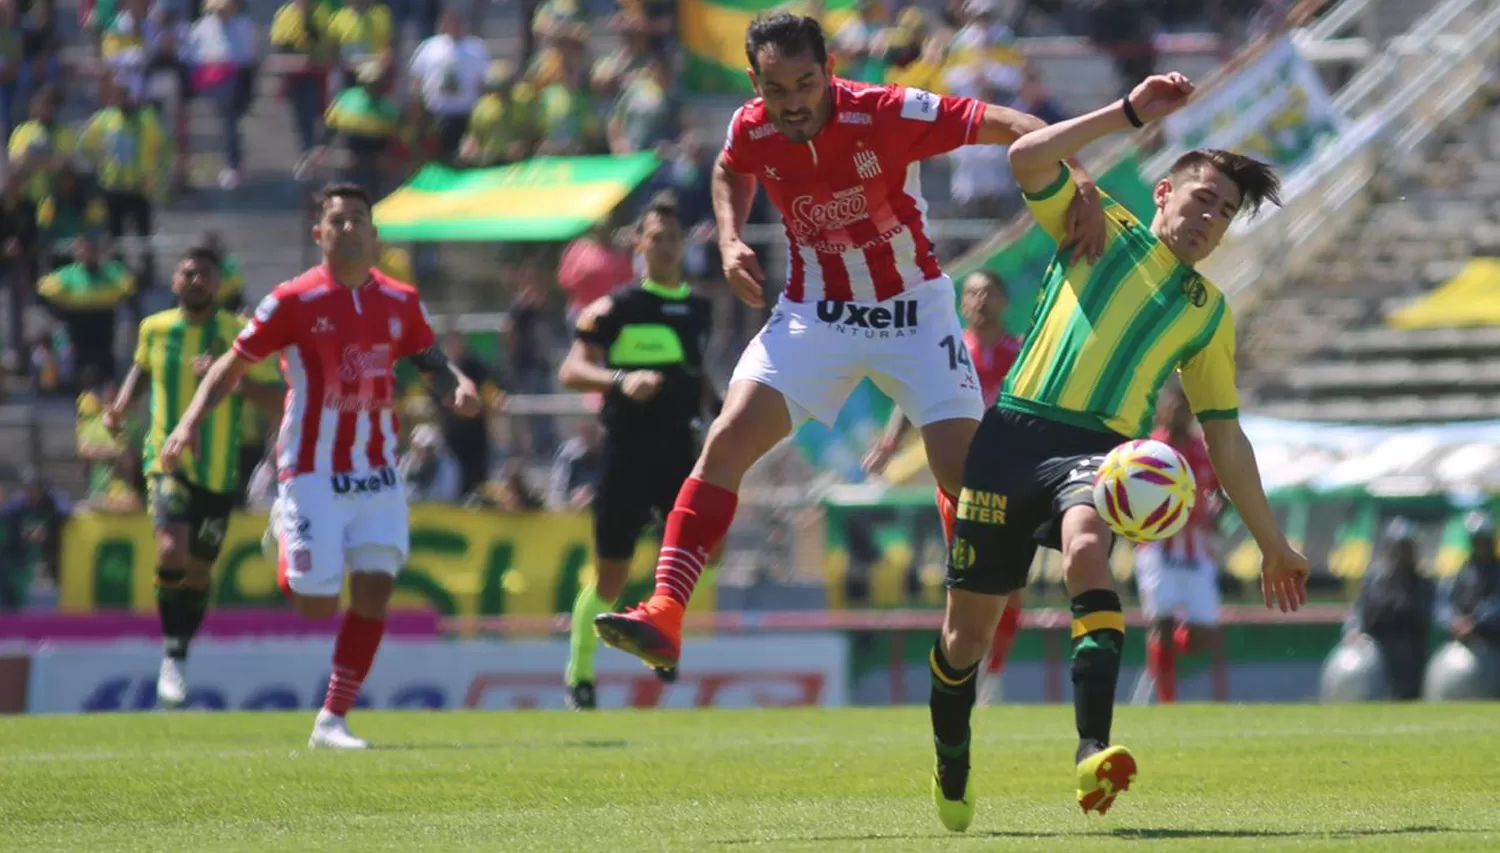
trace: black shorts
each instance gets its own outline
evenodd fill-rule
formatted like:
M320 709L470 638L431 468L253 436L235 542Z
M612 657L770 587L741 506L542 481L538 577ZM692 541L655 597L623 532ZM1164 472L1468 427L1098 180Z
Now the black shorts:
M663 523L674 504L679 490L692 471L698 452L698 442L691 430L672 435L644 435L607 433L604 441L602 473L592 506L594 523L595 554L599 559L630 560L634 555L636 545L650 522Z
M186 525L188 529L188 553L192 558L211 563L215 561L219 555L236 498L233 493L218 493L204 489L177 475L157 475L149 477L149 498L154 526L159 529L174 525Z
M1064 512L1076 506L1093 506L1092 490L1095 476L1107 452L1128 439L1114 433L1095 431L1009 410L993 408L986 413L968 451L953 543L948 555L947 584L949 588L1004 596L1025 586L1038 545L1060 550L1060 523Z

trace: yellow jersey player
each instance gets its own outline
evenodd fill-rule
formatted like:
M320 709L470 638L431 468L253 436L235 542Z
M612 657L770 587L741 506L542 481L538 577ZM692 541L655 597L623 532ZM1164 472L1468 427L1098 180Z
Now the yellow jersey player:
M181 707L188 697L184 669L188 648L207 611L212 568L218 556L237 494L243 398L279 413L281 391L276 370L270 364L251 374L226 404L204 420L199 430L199 452L182 457L171 470L161 464L159 453L167 436L175 429L210 364L230 348L246 321L215 304L219 281L219 256L207 246L189 249L178 262L171 282L178 306L147 317L141 322L134 362L104 420L112 432L119 429L138 388L147 380L150 388L150 425L142 453L158 550L157 597L165 650L157 686L158 703L165 708Z
M938 759L932 795L942 824L958 832L968 827L976 810L969 779L970 714L975 700L975 674L1009 595L1024 585L1038 544L1061 551L1072 614L1072 676L1077 734L1078 802L1084 811L1104 814L1136 775L1135 758L1123 747L1109 744L1125 622L1107 561L1113 535L1093 507L1092 488L1098 466L1113 446L1147 433L1157 391L1175 370L1201 424L1220 483L1261 548L1265 604L1294 610L1304 602L1307 563L1280 531L1268 505L1250 444L1239 426L1233 321L1224 295L1193 268L1217 247L1237 214L1279 200L1279 181L1268 165L1228 151L1196 150L1183 155L1154 189L1155 213L1148 225L1105 196L1106 247L1097 261L1058 254L1046 271L1027 336L995 407L987 412L968 452L948 567L945 624L931 655L930 710ZM1009 149L1012 170L1040 226L1056 240L1064 237L1066 211L1076 191L1065 161L1095 139L1168 115L1187 102L1193 85L1180 74L1150 76L1121 101L1087 115L1027 133Z

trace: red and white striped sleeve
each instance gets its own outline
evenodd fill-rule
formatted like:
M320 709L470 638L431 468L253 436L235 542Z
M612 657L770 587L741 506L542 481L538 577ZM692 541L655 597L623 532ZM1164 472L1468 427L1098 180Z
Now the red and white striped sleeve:
M940 95L911 87L891 86L877 108L877 138L888 142L891 152L913 162L927 159L976 142L986 105L977 99Z
M235 352L241 357L252 362L260 362L292 343L295 326L295 300L279 286L260 302L252 318L237 337L233 345Z

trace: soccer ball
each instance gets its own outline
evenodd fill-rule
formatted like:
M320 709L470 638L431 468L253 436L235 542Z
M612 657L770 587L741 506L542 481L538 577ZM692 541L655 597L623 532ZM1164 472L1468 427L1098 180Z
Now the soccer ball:
M1097 511L1115 533L1135 542L1150 542L1170 538L1184 527L1193 509L1196 496L1195 478L1186 460L1171 446L1157 440L1134 440L1118 446L1107 455L1097 474L1094 485L1094 501Z

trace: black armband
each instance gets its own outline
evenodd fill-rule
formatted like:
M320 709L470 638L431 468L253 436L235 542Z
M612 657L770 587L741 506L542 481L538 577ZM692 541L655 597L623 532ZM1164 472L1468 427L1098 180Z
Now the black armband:
M1139 117L1129 99L1128 95L1122 99L1122 105L1124 113L1131 125L1135 128L1142 128L1145 124Z
M426 349L411 356L409 360L420 373L430 389L441 397L445 397L453 392L458 386L458 380L451 369L449 360L440 347L434 344Z
M410 361L419 372L435 372L444 370L448 367L449 361L446 355L437 344L435 344L409 357Z

